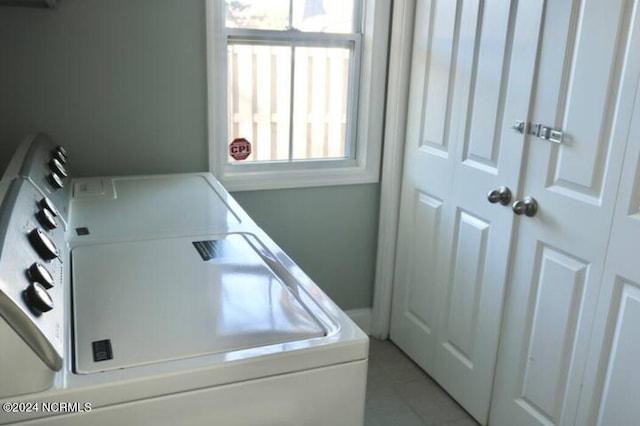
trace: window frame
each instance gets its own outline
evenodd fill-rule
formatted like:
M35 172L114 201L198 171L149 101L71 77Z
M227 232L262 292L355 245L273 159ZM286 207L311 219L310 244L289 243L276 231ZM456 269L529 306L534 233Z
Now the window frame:
M350 79L357 90L351 92L349 104L351 119L347 124L347 138L351 137L351 152L347 152L347 157L338 159L312 159L289 161L231 163L227 161L230 138L227 134L227 47L229 41L241 40L263 42L265 38L256 36L267 33L271 37L265 40L282 39L288 41L293 40L298 46L328 46L327 41L318 41L318 33L307 32L234 29L225 29L224 0L207 0L207 64L208 86L208 127L209 169L229 191L237 191L371 183L379 182L382 141L387 62L387 51L390 15L390 1L363 0L361 15L361 34L321 34L324 40L335 40L338 47L350 42L361 43L359 59L355 54L350 71Z
M297 163L306 163L323 162L325 167L333 163L338 167L356 158L357 130L352 117L357 117L358 107L358 91L360 76L360 66L362 38L360 34L353 33L343 34L292 31L250 30L227 29L227 46L233 44L240 44L295 47L344 48L353 50L353 56L350 62L348 79L351 84L348 88L347 103L347 120L345 134L346 150L344 158L317 158L278 160L269 161L232 163L228 166L233 170L248 170L267 171L276 168L282 171L308 168L310 165L297 165ZM290 141L290 155L293 148L293 141ZM293 130L293 116L289 127ZM220 155L227 154L221 151ZM224 85L227 87L228 79ZM293 55L291 60L295 61ZM228 135L228 125L226 129Z

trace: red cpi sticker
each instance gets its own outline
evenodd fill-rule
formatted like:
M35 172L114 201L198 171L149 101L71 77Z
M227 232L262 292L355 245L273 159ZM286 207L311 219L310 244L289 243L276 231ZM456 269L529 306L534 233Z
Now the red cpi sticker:
M251 153L251 143L247 139L243 138L236 138L230 143L229 148L229 152L230 156L237 160L245 160Z

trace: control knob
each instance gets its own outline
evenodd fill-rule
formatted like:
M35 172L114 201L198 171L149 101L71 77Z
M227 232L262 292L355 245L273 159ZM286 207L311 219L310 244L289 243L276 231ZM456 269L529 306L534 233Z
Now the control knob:
M66 150L62 145L58 145L56 148L56 151L63 155L66 159L68 156L68 154Z
M67 157L59 151L55 150L52 154L52 158L54 158L59 161L63 165L67 163Z
M66 150L62 145L58 145L52 152L52 155L56 158L60 160L64 164L66 163L68 158L68 154Z
M32 246L40 256L43 259L48 261L55 259L59 257L59 252L57 248L51 239L39 228L35 228L28 234L28 238Z
M48 163L50 169L58 175L62 177L62 178L66 178L68 175L67 171L63 164L56 158L51 158L49 162Z
M45 288L40 283L34 282L29 285L29 287L24 291L23 296L25 301L29 308L37 315L47 312L53 309L54 305L51 297Z
M27 271L29 278L32 282L36 282L40 284L47 289L54 287L54 281L53 277L49 271L47 270L45 266L38 262L34 262Z
M57 227L57 223L55 217L51 211L47 208L40 208L40 210L36 213L36 217L42 226L49 230L55 229Z
M62 180L58 174L54 172L51 172L48 176L49 183L53 186L54 189L59 189L64 187L64 182L63 184Z
M43 197L38 203L38 206L43 209L48 209L53 216L55 217L59 216L59 213L55 206L47 197Z

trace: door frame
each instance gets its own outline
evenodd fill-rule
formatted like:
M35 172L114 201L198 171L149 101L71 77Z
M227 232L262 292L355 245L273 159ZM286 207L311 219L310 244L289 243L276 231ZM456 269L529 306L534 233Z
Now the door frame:
M410 73L411 69L416 0L394 0L391 23L391 37L389 49L389 63L387 87L387 95L384 125L383 154L379 210L378 240L374 287L374 296L371 322L370 335L376 338L385 339L389 338L394 280L399 216L408 105Z

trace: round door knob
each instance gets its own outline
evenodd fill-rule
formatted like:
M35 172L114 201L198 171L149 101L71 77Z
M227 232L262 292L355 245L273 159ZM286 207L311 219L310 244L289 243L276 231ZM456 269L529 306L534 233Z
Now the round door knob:
M58 174L54 172L51 172L48 176L49 182L53 187L55 189L60 189L64 187L64 182L63 184L62 180Z
M54 279L50 272L46 268L45 266L38 262L36 262L31 265L27 271L29 278L32 282L36 282L40 284L47 289L54 287Z
M55 259L59 257L59 252L57 248L53 242L45 233L45 232L38 228L34 228L28 235L28 238L36 252L40 255L42 259L47 260L51 260Z
M487 199L491 203L496 203L500 202L503 205L507 205L510 203L512 195L508 187L502 185L501 187L488 193Z
M522 200L518 200L513 203L512 208L513 212L517 215L525 215L529 217L535 216L538 210L538 203L533 197L527 197Z
M42 208L36 213L36 217L42 226L49 230L55 229L57 226L57 222L54 215L48 208Z
M32 282L24 292L24 299L29 308L37 315L47 312L53 309L54 305L51 297L45 288L40 284L36 282Z
M55 173L65 179L68 175L66 169L62 163L56 158L51 158L48 164L50 168L51 171L55 172Z

